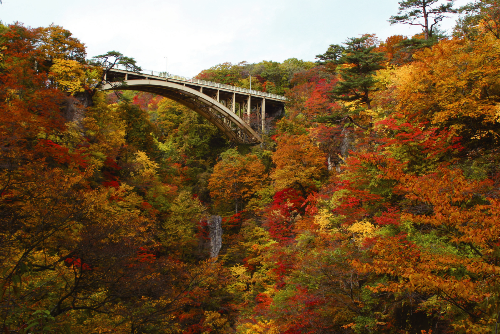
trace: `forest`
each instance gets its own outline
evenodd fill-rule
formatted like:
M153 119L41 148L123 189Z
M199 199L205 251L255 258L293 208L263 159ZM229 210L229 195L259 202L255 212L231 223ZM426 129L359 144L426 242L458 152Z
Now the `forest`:
M84 43L60 26L29 28L20 23L0 26L0 333L252 333L290 334L313 333L367 334L372 333L500 333L500 1L478 0L460 8L434 0L400 0L398 14L388 17L389 23L420 25L422 32L414 36L395 35L381 41L374 33L348 38L341 44L332 44L313 62L291 58L282 62L222 63L200 72L196 78L249 88L279 94L287 97L285 113L269 120L264 130L256 126L264 141L258 145L235 145L201 115L167 98L139 91L100 91L106 71L119 64L140 71L134 59L115 51L88 59ZM211 223L221 217L222 246L214 256ZM439 23L452 14L459 16L449 36L439 29Z

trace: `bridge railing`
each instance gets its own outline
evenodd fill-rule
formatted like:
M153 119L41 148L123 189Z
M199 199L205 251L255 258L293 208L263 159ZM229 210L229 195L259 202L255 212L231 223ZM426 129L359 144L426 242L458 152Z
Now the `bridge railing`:
M263 92L230 85L223 84L209 81L192 78L188 78L181 76L175 75L165 72L161 72L150 70L143 70L139 72L144 75L153 76L166 79L171 79L180 81L188 83L191 83L208 86L216 88L220 88L237 92L241 92L247 94L258 96L266 97L286 101L287 99L283 96L271 93ZM128 70L125 66L119 65L115 65L115 69L128 71Z

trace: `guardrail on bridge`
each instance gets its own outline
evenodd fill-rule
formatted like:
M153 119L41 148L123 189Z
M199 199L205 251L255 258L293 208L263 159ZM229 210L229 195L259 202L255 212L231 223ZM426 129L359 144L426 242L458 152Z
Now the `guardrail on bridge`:
M160 78L167 79L171 79L184 82L214 87L252 95L259 96L276 99L286 101L287 99L283 96L275 94L253 90L235 86L218 83L209 81L192 78L187 78L182 76L174 75L170 74L166 72L161 72L150 70L142 70L138 73L149 76L154 76ZM115 65L113 69L129 71L125 66L124 66Z

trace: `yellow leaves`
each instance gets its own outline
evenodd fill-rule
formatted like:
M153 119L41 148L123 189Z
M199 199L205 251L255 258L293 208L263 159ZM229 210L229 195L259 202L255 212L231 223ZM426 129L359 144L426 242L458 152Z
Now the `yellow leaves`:
M321 231L325 231L329 229L331 226L331 221L334 217L330 210L326 209L327 208L322 208L315 217L315 223L319 226Z
M5 46L0 46L0 68L3 64L4 58L3 50L4 51L8 48Z
M367 221L360 221L362 222L357 222L348 227L347 230L353 233L361 235L364 237L369 237L374 236L377 229L374 225Z
M361 245L365 239L368 238L375 237L377 234L378 229L379 231L379 227L376 227L371 223L367 221L359 221L361 222L356 222L347 228L347 230L355 235L356 242Z
M245 323L239 326L238 327L238 332L240 332L246 334L262 333L263 334L279 334L281 330L277 326L274 320L266 320L262 319L255 323Z
M170 207L170 213L163 223L162 226L164 231L161 235L161 242L168 247L178 248L196 244L195 232L196 230L196 225L202 218L204 214L204 208L198 199L192 197L192 194L188 191L185 190L180 192L178 196L173 201Z
M151 222L145 217L141 216L140 206L143 201L142 197L137 194L133 191L133 187L122 183L118 189L112 187L108 188L100 188L87 192L83 195L85 200L86 212L88 219L94 222L100 222L96 228L111 231L107 235L107 239L100 242L105 242L112 241L117 242L123 238L147 239L149 237L144 232L150 228Z
M231 267L230 268L231 275L232 275L234 279L234 283L230 284L228 288L229 291L233 293L238 293L242 291L247 291L248 287L251 282L251 275L248 271L247 268L242 265L238 264L238 265Z
M106 105L104 101L105 97L103 93L99 91L94 98L95 104L94 108L88 108L86 112L86 116L82 121L85 131L86 136L91 137L89 152L99 158L102 162L106 156L116 156L121 147L125 145L126 123L122 118L120 114L120 109L118 105ZM97 160L93 163L99 163Z
M54 59L53 64L50 69L50 73L49 77L53 79L61 90L68 92L72 94L84 91L85 73L84 69L82 64L74 60L58 59Z
M159 169L159 165L155 162L150 160L146 153L142 151L137 151L135 154L135 160L134 158L135 168L136 172L142 177L147 178L152 178L156 177L157 170Z
M487 319L482 318L474 322L469 319L460 320L452 324L453 328L455 329L457 333L460 332L470 334L489 334L493 332L492 329L496 321L494 317L486 318Z
M314 218L314 222L318 225L321 232L337 232L343 221L346 217L342 215L336 215L332 214L332 211L338 208L342 204L343 198L349 194L349 191L346 189L340 189L342 190L335 191L328 200L323 200L319 202L319 209L317 213Z
M474 134L470 139L475 140L477 140L485 138L489 136L491 136L496 139L498 139L498 137L500 137L497 133L492 130L485 131L483 130L477 130ZM497 116L496 122L500 122L500 116Z
M84 61L86 53L84 44L77 39L73 37L71 32L62 27L53 24L45 28L38 28L40 35L40 41L38 49L46 55L50 60L59 59L68 59L80 61Z
M222 316L219 312L211 311L205 311L204 314L205 315L204 326L210 327L214 330L218 331L222 329L227 323L228 325L228 319ZM205 332L203 333L207 333L209 332Z
M250 277L246 268L242 265L239 264L230 268L231 273L235 278L242 279L242 278L246 280L247 279Z

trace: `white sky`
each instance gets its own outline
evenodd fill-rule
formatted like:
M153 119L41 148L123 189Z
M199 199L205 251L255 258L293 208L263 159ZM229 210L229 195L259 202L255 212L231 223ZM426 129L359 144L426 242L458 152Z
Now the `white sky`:
M191 77L203 70L223 62L237 63L241 61L252 63L268 60L281 62L292 57L315 62L315 55L324 53L330 44L340 44L350 37L356 37L365 33L374 33L382 40L394 34L411 35L419 32L419 28L402 25L390 26L387 20L397 13L398 0L230 0L121 0L117 1L101 0L2 0L0 7L0 20L5 24L21 22L30 27L48 26L52 23L59 25L70 31L87 46L88 58L114 50L134 58L143 69L165 71L166 66L170 73ZM450 29L454 22L452 18L444 22L443 27ZM462 5L470 1L458 0L457 4Z

